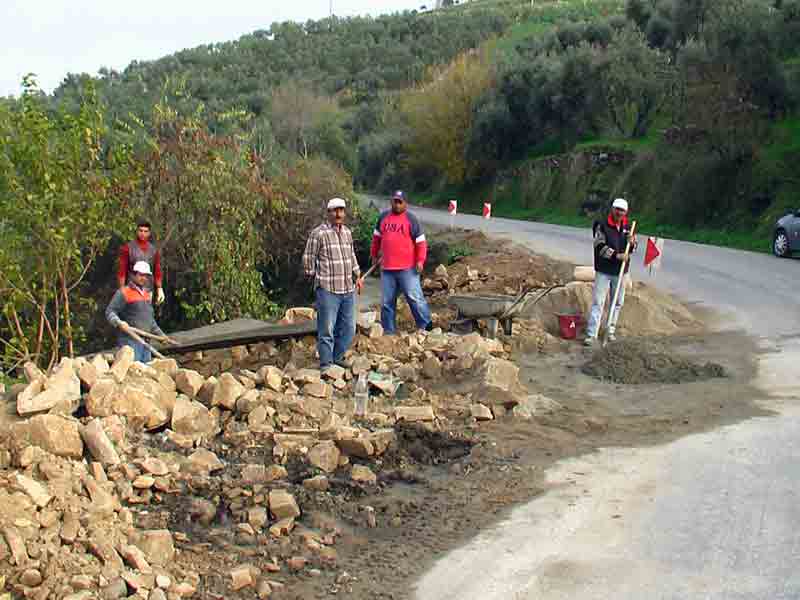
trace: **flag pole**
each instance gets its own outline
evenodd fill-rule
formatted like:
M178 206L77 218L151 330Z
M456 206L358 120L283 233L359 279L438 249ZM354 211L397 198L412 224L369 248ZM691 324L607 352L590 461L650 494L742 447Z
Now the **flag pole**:
M620 293L620 289L624 284L625 269L630 259L631 239L634 237L636 228L637 222L633 221L629 235L619 274L612 298L612 302L609 308L608 321L607 319L606 328L604 332L603 345L607 343L609 334L608 327Z

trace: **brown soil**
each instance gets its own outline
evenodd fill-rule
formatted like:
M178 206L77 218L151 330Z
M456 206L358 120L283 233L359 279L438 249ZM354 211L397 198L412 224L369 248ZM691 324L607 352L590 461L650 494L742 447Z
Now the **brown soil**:
M714 362L699 364L679 355L669 353L662 345L646 339L628 339L610 343L593 353L590 359L582 368L583 372L599 379L625 384L667 383L678 384L725 376L725 368Z

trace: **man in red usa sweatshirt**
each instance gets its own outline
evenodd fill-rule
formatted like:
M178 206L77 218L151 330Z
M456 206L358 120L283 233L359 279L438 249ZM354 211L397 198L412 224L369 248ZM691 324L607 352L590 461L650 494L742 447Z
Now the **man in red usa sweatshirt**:
M427 254L427 243L421 224L415 215L407 210L407 202L404 192L398 191L393 194L391 209L380 214L373 236L371 256L374 263L380 258L382 265L382 297L381 322L386 334L396 334L396 305L398 296L402 292L410 308L418 329L432 330L431 313L422 291L420 280Z

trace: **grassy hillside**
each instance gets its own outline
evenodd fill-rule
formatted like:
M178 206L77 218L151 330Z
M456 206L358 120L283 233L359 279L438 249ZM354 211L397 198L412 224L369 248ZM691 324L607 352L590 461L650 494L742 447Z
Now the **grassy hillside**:
M472 138L466 145L474 160L473 176L460 183L435 174L417 189L423 202L444 206L449 199L458 198L460 210L479 212L484 201L492 201L494 215L588 226L614 196L628 197L644 230L664 236L768 252L774 219L800 206L800 180L795 173L800 155L800 6L783 4L776 13L748 0L734 0L723 9L708 3L705 32L697 42L686 16L665 1L651 14L651 3L628 0L624 3L553 3L537 7L539 12L514 23L495 45L501 52L498 84L476 103ZM611 118L615 100L602 80L610 78L619 62L605 62L626 23L641 30L652 56L670 56L664 67L672 73L663 102L642 134L618 132ZM623 84L653 85L648 68L635 67L624 74ZM611 24L611 42L603 38L602 23ZM625 116L638 109L630 100Z

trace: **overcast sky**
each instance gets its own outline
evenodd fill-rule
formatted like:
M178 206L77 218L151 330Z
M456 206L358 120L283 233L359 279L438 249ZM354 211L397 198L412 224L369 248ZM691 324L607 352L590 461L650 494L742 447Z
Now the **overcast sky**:
M201 44L231 40L258 29L266 29L275 21L319 19L328 16L329 0L0 0L0 96L19 93L21 78L29 72L36 73L41 87L48 93L61 82L68 72L96 74L101 66L122 69L133 60L149 60ZM333 0L334 13L343 16L386 13L418 8L427 0Z

